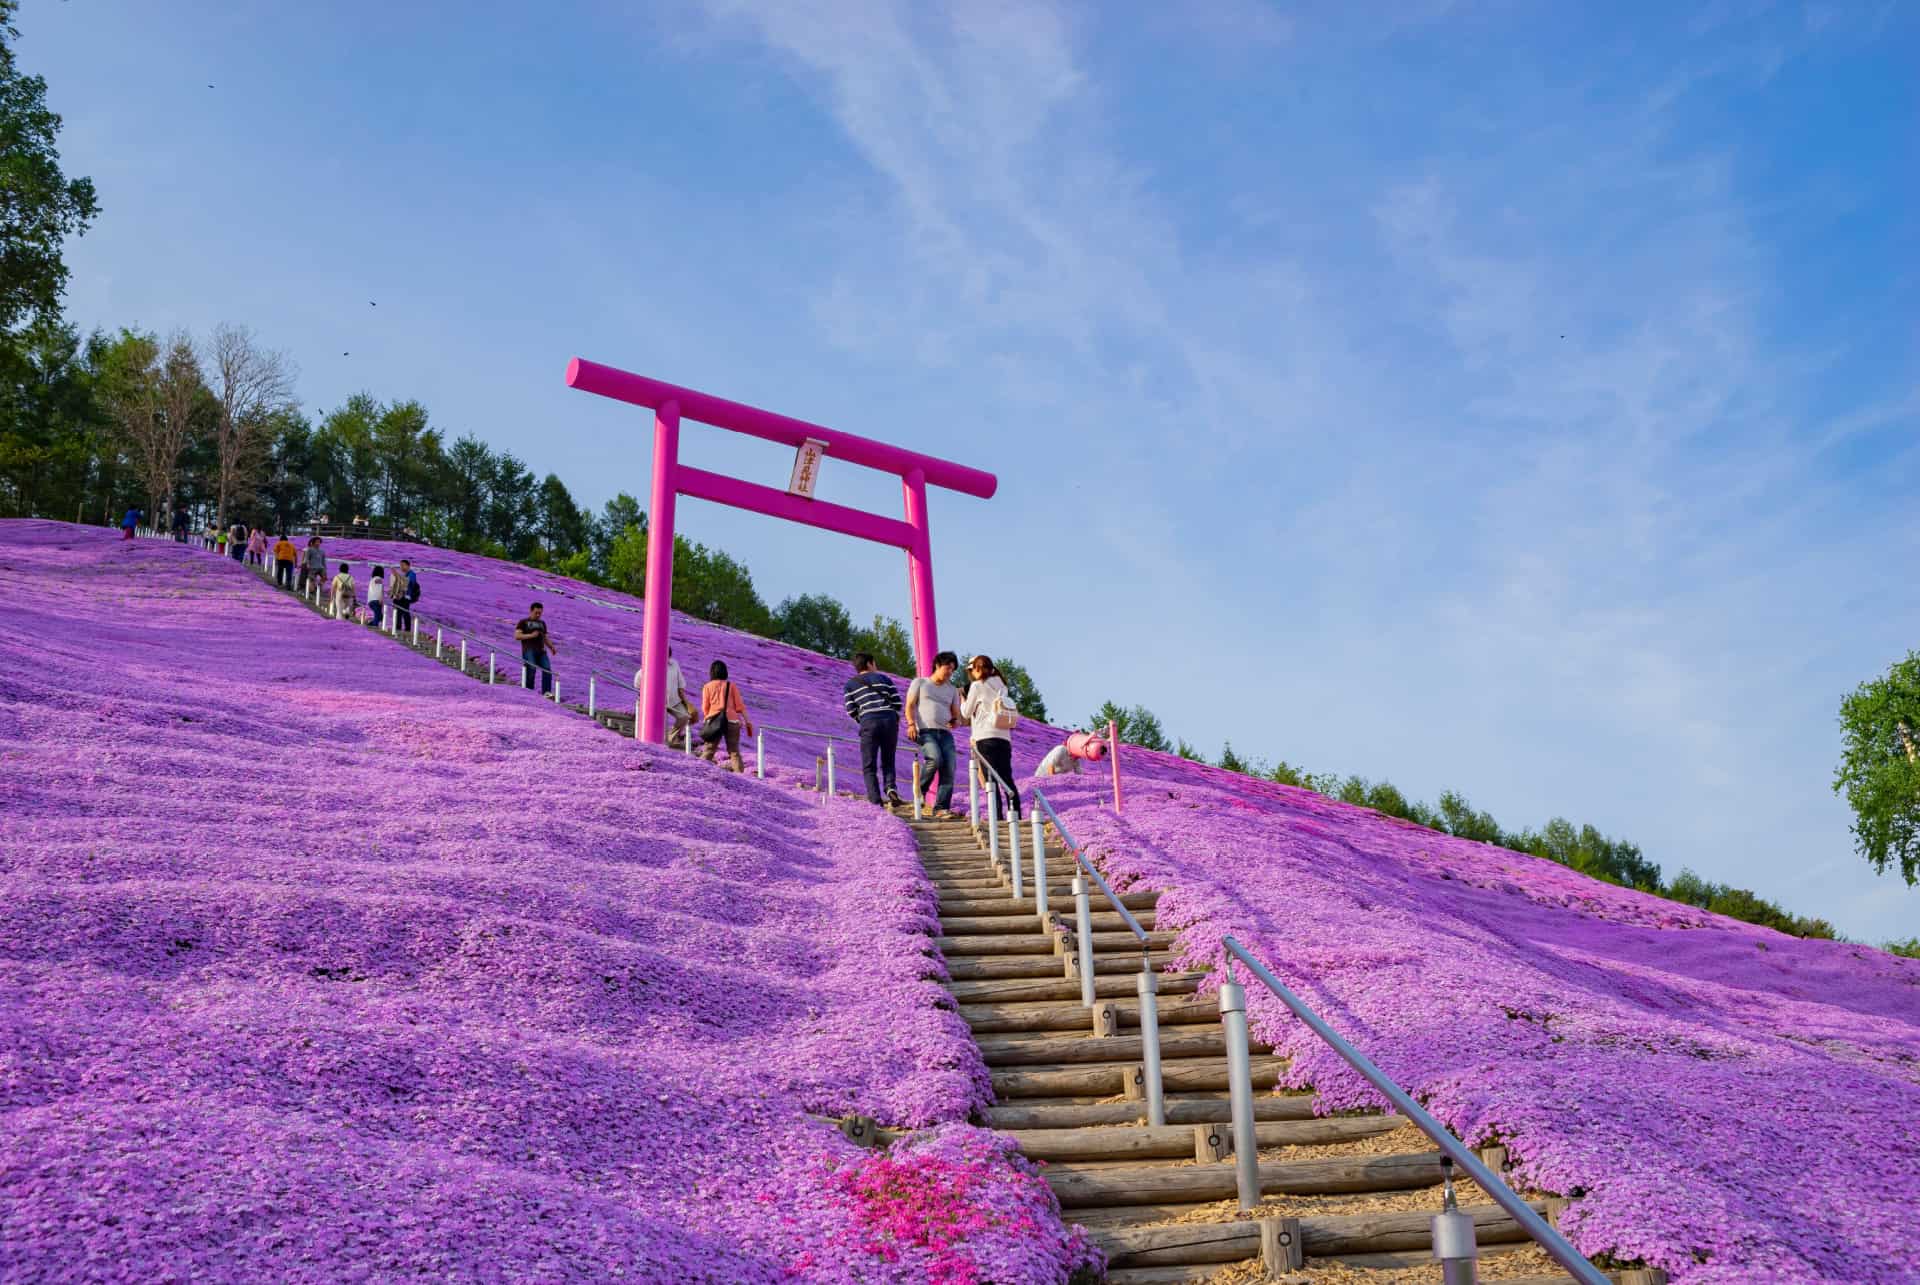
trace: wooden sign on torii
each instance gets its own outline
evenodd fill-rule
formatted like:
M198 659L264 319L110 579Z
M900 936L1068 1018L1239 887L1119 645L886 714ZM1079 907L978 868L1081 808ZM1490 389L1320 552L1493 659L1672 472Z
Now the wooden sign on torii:
M642 674L636 736L658 744L665 737L666 663L670 614L676 497L684 494L901 548L907 555L913 637L918 673L928 675L938 646L926 489L931 484L981 498L992 498L998 486L994 474L577 358L566 369L568 387L648 408L656 412L643 623ZM794 447L799 452L788 492L687 466L678 460L679 427L683 418ZM902 479L905 520L896 520L810 498L822 455L896 474Z

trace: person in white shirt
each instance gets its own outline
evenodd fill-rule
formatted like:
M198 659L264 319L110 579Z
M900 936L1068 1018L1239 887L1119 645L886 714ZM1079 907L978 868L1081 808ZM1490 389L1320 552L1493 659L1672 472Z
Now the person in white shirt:
M961 701L961 714L970 724L972 752L991 766L1000 778L992 786L998 792L1002 781L1006 786L1006 794L1002 796L1001 816L1021 817L1021 799L1014 784L1010 728L1001 726L1015 715L1003 677L987 655L975 655L968 664L969 684Z
M684 744L686 731L692 721L691 702L685 687L681 669L669 646L668 651L665 711L671 720L669 743L678 746ZM634 685L636 690L641 690L644 671L643 666L635 672Z
M383 566L375 565L371 571L367 599L372 618L371 624L377 629L382 626L385 574Z

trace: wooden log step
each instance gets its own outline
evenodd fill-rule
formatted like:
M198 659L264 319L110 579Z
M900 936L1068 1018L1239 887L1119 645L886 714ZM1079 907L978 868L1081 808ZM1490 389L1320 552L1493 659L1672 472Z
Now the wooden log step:
M1235 1167L1229 1163L1185 1166L1150 1165L1128 1166L1049 1165L1042 1173L1064 1208L1164 1202L1194 1203L1235 1198ZM1303 1195L1398 1191L1437 1186L1441 1181L1440 1151L1413 1154L1345 1157L1261 1163L1259 1170L1263 1194L1283 1193Z
M1017 916L1035 917L1038 908L1031 895L1023 902L1015 903L1008 894L977 898L941 898L940 913L968 916ZM1155 907L1160 894L1147 892L1120 893L1120 902L1132 911L1152 911ZM1049 888L1049 909L1069 916L1075 907L1071 895L1061 895L1058 889Z
M995 1129L1024 1131L1144 1123L1145 1102L1070 1104L1041 1101L1003 1103L983 1109L983 1123ZM1166 1115L1170 1126L1186 1126L1189 1131L1193 1125L1223 1123L1231 1120L1230 1103L1224 1098L1197 1098L1189 1100L1167 1100ZM1256 1122L1313 1120L1313 1094L1256 1096L1253 1102Z
M1072 1097L1104 1098L1122 1095L1137 1064L1067 1064L989 1070L996 1101L1001 1102L1019 1098ZM1224 1091L1228 1083L1224 1059L1204 1059L1194 1062L1171 1060L1162 1063L1162 1081L1165 1091ZM1255 1057L1251 1065L1254 1088L1272 1088L1286 1067L1284 1058Z
M959 1004L1036 1001L1068 1001L1077 1008L1081 993L1078 981L1063 980L1056 968L1046 979L1011 979L976 981L950 981L943 984ZM1205 973L1161 973L1157 983L1163 1008L1168 1001L1194 993L1205 979ZM1096 974L1095 983L1096 998L1119 998L1134 996L1137 983L1134 973Z
M941 936L935 940L936 947L946 956L1002 955L1053 954L1049 938L1036 932L1009 934L982 934L967 936Z
M1218 1271L1218 1264L1185 1266L1116 1269L1109 1272L1105 1279L1108 1285L1185 1285L1189 1282L1209 1282Z
M1091 1012L1076 1002L1029 1003L961 1004L958 1011L976 1034L1052 1031L1092 1032ZM1190 1025L1218 1021L1216 998L1186 994L1161 994L1156 1005L1160 1026ZM1138 1030L1139 1001L1117 998L1111 1002L1125 1030Z
M947 957L949 977L954 980L982 980L998 978L1058 978L1062 976L1063 962L1059 956L1034 954L1029 955L987 956L964 955ZM1137 953L1123 956L1096 957L1096 985L1102 972L1107 972L1131 986L1141 958ZM1172 957L1164 952L1147 955L1148 963L1156 969L1163 969L1172 962Z
M1143 1039L1138 1035L1123 1035L1097 1039L1088 1034L1015 1034L978 1036L975 1041L988 1067L1115 1062L1136 1062L1143 1057ZM1225 1030L1212 1026L1163 1031L1160 1043L1163 1058L1225 1057ZM1256 1046L1255 1053L1270 1052L1265 1046Z
M1096 931L1090 936L1096 953L1141 949L1141 940L1130 931L1108 932ZM1174 945L1179 935L1171 931L1150 931L1147 935L1147 947L1153 949L1167 949Z
M1158 1227L1118 1227L1095 1231L1094 1239L1108 1255L1110 1265L1115 1268L1233 1262L1260 1256L1261 1234L1258 1219L1226 1222L1192 1223ZM1298 1218L1304 1250L1309 1256L1324 1257L1424 1250L1429 1256L1414 1256L1413 1266L1430 1266L1432 1210L1350 1215L1303 1215ZM1527 1239L1523 1230L1497 1205L1462 1206L1462 1211L1474 1218L1477 1245L1513 1244Z
M1178 1159L1197 1159L1196 1126L1168 1124L1164 1126L1104 1127L1069 1129L1005 1130L1029 1159L1059 1161ZM1263 1123L1254 1125L1259 1147L1339 1145L1409 1126L1404 1117L1360 1116ZM1228 1131L1223 1124L1197 1126L1210 1133Z
M941 928L944 935L1004 934L1014 930L1007 916L962 916L941 911ZM1131 931L1117 913L1108 912L1091 916L1094 932L1127 932L1131 937ZM1029 908L1025 913L1025 921L1036 935L1045 936L1036 913ZM1143 927L1150 931L1154 928L1154 917L1151 911L1135 916ZM1015 917L1014 924L1020 923L1020 919Z

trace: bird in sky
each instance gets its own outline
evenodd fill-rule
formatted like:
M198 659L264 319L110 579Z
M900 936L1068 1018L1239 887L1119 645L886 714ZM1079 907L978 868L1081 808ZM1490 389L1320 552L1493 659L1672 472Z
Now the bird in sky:
M369 301L369 306L377 307L377 302L373 301Z
M343 351L342 356L345 357L350 356L350 352Z

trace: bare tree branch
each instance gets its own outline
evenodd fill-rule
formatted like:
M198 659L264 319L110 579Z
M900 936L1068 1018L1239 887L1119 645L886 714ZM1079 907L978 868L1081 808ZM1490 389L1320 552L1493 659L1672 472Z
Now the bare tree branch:
M295 369L284 353L258 347L249 328L223 323L216 328L202 358L208 370L219 413L215 429L218 452L217 523L226 525L228 503L241 497L259 460L257 438L271 416L291 406Z

